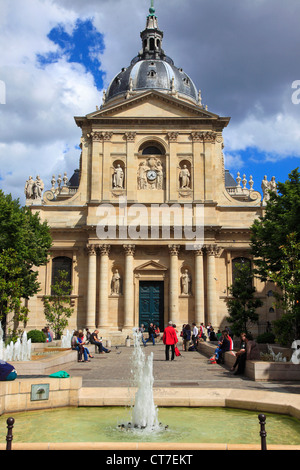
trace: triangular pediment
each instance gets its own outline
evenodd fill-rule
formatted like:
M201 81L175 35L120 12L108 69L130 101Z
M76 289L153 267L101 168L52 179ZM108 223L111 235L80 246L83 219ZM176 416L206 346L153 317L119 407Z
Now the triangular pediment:
M135 268L135 271L167 271L168 268L165 266L159 263L152 260L150 261L145 263Z
M99 110L87 115L87 119L108 118L184 118L188 117L208 119L214 120L219 118L219 116L210 112L195 104L189 103L183 100L168 94L152 90L144 93L133 95L126 99L124 98L116 103L111 105L109 103Z

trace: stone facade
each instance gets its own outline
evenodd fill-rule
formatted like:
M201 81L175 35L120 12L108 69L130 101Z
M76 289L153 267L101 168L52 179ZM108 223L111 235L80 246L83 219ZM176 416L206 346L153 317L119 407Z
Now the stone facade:
M38 211L42 220L47 220L52 230L53 244L48 265L39 269L42 291L29 302L30 316L28 327L42 328L45 322L42 300L43 296L50 294L53 266L57 259L69 258L73 291L74 316L69 323L69 328L99 328L107 336L120 332L125 335L135 326L153 321L162 329L170 319L180 328L185 322L210 323L216 328L224 326L227 313L226 300L232 280L233 260L240 257L249 258L249 228L255 219L263 213L265 203L261 199L261 194L253 189L253 180L250 176L250 189L246 188L247 181L244 174L242 183L239 175L234 186L226 188L223 152L223 131L231 118L218 116L188 95L177 93L173 79L169 90L147 89L136 89L130 77L128 91L107 99L100 108L84 117L75 117L76 124L82 129L79 183L73 187L66 176L52 179L52 188L44 192L42 202L28 198L33 212ZM266 295L272 288L255 280L258 293L265 305L260 309L261 321L266 322L276 319L276 312L272 307L272 298ZM201 237L196 240L188 236L184 219L185 210L190 216L189 223L190 233L195 234L201 226Z

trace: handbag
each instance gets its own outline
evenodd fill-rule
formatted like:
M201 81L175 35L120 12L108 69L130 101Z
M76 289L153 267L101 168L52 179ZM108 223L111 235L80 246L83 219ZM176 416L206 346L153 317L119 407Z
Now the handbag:
M181 354L177 346L175 346L175 355L178 356L176 357L181 356Z

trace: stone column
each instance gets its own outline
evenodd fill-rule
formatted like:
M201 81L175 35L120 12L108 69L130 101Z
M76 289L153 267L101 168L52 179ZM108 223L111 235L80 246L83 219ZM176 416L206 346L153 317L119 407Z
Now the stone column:
M169 146L169 160L167 164L168 166L168 174L166 179L167 191L166 193L169 201L172 202L178 202L178 180L177 149L177 144L178 132L168 132Z
M90 189L91 193L90 195L91 201L100 201L102 197L102 179L103 171L102 173L103 147L103 133L97 131L91 133L92 141L92 146L91 169L91 185Z
M215 264L215 257L218 252L217 245L206 245L207 261L207 322L211 322L212 325L215 329L218 325L217 323L216 306L216 287Z
M178 259L179 249L180 251L180 245L169 245L170 261L170 267L169 300L169 320L173 320L173 323L177 324L179 320L179 306L178 299L179 294L178 290L179 282Z
M102 164L103 162L102 171L103 196L103 201L110 201L111 197L112 182L111 179L112 173L111 175L112 170L110 162L111 158L111 140L114 132L103 132L103 157Z
M108 263L109 259L110 245L99 245L100 255L100 271L99 294L99 311L97 325L100 328L105 328L109 326L108 311L108 297L109 293L108 288Z
M204 266L203 261L203 248L198 248L200 249L195 250L195 321L198 327L202 322L205 323L204 308L204 274L203 270Z
M138 164L134 153L136 133L134 132L126 132L125 135L127 141L127 145L126 172L126 182L127 196L127 200L136 202L137 198L137 170Z
M134 262L135 245L123 245L125 252L125 269L124 292L124 322L123 329L132 328L134 325L134 274L133 276L134 265L133 260Z
M97 254L95 245L87 245L88 257L88 274L87 297L87 304L86 308L87 310L86 323L86 327L91 330L95 330L96 320L96 282L97 260Z
M192 132L191 136L193 143L193 180L194 200L199 201L204 201L205 176L204 160L203 139L203 133L199 132Z

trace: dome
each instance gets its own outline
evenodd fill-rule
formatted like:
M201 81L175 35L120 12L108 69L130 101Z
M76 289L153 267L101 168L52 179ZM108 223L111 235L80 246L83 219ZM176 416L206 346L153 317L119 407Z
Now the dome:
M129 67L121 71L113 80L109 86L106 96L106 102L111 99L129 91L138 92L143 92L152 89L164 92L176 91L180 95L186 95L186 97L196 102L198 99L198 92L193 82L187 74L181 69L176 68L172 61L151 59L139 60L136 62L133 61Z
M163 32L158 29L157 19L152 8L150 14L147 18L147 23L146 28L141 34L143 48L127 68L123 68L114 78L108 87L105 98L105 103L113 99L119 98L123 95L139 93L149 90L155 90L172 94L198 104L198 92L192 80L182 69L175 66L173 61L170 57L166 56L162 48L162 44Z

